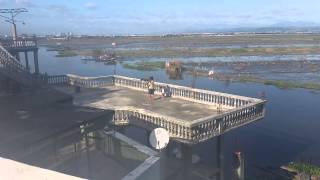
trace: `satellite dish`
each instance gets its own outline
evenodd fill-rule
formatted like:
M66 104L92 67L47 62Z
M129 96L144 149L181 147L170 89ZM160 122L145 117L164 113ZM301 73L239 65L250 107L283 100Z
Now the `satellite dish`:
M169 142L169 134L165 129L161 128L155 128L151 133L149 137L149 141L152 147L158 150L164 149L167 145Z

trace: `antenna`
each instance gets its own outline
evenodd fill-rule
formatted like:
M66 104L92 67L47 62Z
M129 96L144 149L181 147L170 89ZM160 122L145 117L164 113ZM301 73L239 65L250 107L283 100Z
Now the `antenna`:
M22 21L17 21L16 18L17 15L24 12L28 12L29 11L25 8L16 8L14 9L0 9L0 13L0 17L5 18L5 21L10 23L11 25L12 23L12 32L13 40L16 40L17 38L16 22L23 22L21 23L26 24ZM4 15L1 15L2 14L9 14L9 17Z

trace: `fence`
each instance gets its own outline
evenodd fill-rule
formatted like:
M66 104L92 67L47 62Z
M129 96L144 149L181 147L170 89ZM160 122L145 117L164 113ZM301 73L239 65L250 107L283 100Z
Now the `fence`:
M10 39L0 40L0 45L1 45L7 49L20 48L37 48L37 41L34 39L22 39L14 40Z

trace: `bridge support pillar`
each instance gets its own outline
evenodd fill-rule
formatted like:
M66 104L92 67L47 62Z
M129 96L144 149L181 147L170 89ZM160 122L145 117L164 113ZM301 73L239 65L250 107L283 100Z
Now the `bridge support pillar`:
M39 70L38 57L38 50L34 50L36 51L33 51L34 55L34 62L35 74L39 74Z
M186 179L191 179L192 163L192 146L185 144L181 144L181 151L183 162L183 177L181 178L188 180Z
M20 61L20 56L19 52L16 52L14 55L17 60Z
M224 145L224 142L223 137L224 139L223 135L219 135L217 138L217 145L216 143L217 149L217 155L216 159L217 161L216 163L219 169L219 173L218 178L220 180L224 180L224 147L223 149Z
M27 51L24 52L25 55L25 59L26 69L29 70L29 66L28 53Z

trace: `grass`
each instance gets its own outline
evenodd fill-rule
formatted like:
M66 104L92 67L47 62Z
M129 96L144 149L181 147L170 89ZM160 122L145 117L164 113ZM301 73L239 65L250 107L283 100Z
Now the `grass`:
M247 76L242 76L235 80L237 80L240 82L248 82L261 83L267 85L272 85L279 88L283 89L287 89L300 88L316 90L320 90L320 83L304 83L292 81L278 80L270 80L260 79L255 77Z
M79 54L75 52L70 50L63 50L59 51L56 51L59 53L55 56L58 57L73 57L78 55Z
M305 173L313 176L320 177L320 167L314 165L303 163L292 162L290 163L289 163L288 167L294 170L299 172L300 173L304 172Z
M116 52L118 56L125 57L205 57L228 56L232 56L255 55L272 55L295 54L312 54L320 52L320 47L290 47L288 48L243 48L231 49L227 48L209 49L187 48L183 49L170 49L148 50L134 50L136 51L121 50Z
M264 83L264 84L269 85L273 85L280 88L284 89L301 88L317 90L320 90L320 84L318 83L305 83L295 82L280 80L266 80Z
M165 62L161 61L152 61L154 62L150 61L152 62L143 62L127 63L121 65L124 67L124 68L137 70L144 71L155 71L161 69L163 69L165 66Z
M275 48L271 48L259 47L257 48L214 48L210 49L192 48L180 48L182 49L172 48L168 49L168 48L163 49L151 50L144 49L136 50L119 50L114 52L119 56L125 58L138 57L136 58L143 57L205 57L228 56L261 55L272 55L295 54L314 54L320 52L320 47L293 47ZM79 55L88 56L94 55L101 51L98 49L89 51L87 50L71 50L67 47L61 49L57 49L58 53L57 57L67 57Z

